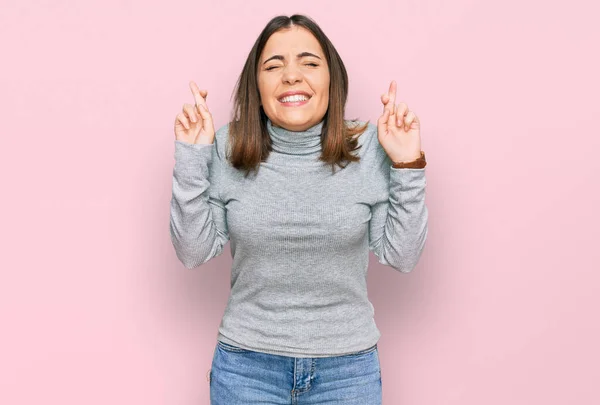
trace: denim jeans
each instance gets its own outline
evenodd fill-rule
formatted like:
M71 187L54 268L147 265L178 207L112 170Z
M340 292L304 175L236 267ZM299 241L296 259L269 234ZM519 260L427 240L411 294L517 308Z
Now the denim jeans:
M365 350L340 356L309 358L298 358L253 351L217 341L211 368L209 372L210 398L210 405L251 405L260 404L283 405L313 405L322 404L335 405L381 405L382 397L381 372L377 344Z

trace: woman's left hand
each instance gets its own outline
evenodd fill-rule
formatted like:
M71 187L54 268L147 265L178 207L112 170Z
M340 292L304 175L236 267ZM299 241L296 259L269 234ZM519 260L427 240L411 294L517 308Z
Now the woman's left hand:
M407 162L415 160L421 157L420 121L417 116L408 107L406 103L402 102L395 104L396 100L396 82L392 81L388 93L385 93L381 96L381 100L384 106L384 111L377 124L379 141L389 157L394 162Z

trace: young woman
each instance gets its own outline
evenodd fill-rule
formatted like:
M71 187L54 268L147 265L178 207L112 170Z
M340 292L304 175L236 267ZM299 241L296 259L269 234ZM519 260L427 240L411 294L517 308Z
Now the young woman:
M230 296L219 328L212 366L209 372L211 405L259 404L380 404L382 395L381 371L377 343L381 335L374 321L374 309L367 296L368 252L373 251L379 262L406 274L416 266L426 242L428 212L425 203L425 157L421 149L419 120L404 102L396 104L396 84L393 80L387 93L381 96L384 110L376 125L343 119L349 82L343 62L331 42L314 21L304 15L276 16L264 28L249 54L237 84L231 121L216 131L206 101L207 91L190 82L195 104L185 104L175 120L175 161L171 207L170 234L177 256L187 269L196 268L221 253L229 240L233 259Z

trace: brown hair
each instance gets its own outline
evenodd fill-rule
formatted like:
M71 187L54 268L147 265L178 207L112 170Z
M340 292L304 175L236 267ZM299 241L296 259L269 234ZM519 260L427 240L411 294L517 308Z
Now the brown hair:
M234 105L231 121L229 125L229 135L232 143L230 161L233 167L245 170L247 175L253 170L257 171L261 161L265 161L271 150L271 140L267 130L267 117L261 105L257 79L259 59L267 41L272 34L282 29L290 28L294 25L304 27L315 36L323 50L329 67L330 81L328 108L324 117L322 136L322 153L319 160L331 165L333 173L336 164L343 168L342 161L359 161L360 157L349 153L359 148L357 134L362 134L368 126L368 121L362 126L355 120L349 120L355 124L349 125L343 120L348 91L348 76L344 65L336 49L318 25L307 16L295 14L290 17L282 15L275 17L269 21L255 42L248 56L233 93Z

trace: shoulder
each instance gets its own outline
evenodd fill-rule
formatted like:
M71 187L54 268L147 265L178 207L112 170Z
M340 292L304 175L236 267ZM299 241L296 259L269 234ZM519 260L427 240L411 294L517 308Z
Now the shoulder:
M215 139L219 141L222 143L228 139L229 129L229 127L230 123L228 122L217 129L215 133Z
M216 153L218 154L219 158L224 159L227 155L228 150L230 144L229 139L229 122L216 129L215 136L214 144L216 149Z
M388 156L379 141L377 125L369 121L367 127L362 134L358 135L358 144L361 145L360 153L361 158L370 161L376 161L380 162ZM366 121L347 121L346 122L349 127L358 125L360 126L364 125Z

